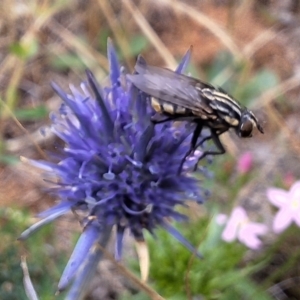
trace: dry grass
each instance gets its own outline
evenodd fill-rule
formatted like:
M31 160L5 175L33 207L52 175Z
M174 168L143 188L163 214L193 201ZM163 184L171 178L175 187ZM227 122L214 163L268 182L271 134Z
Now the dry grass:
M194 49L193 63L201 69L204 64L208 65L220 50L229 50L237 62L246 64L248 77L242 80L248 80L254 69L267 67L273 69L282 80L279 85L263 93L253 104L253 109L264 111L267 127L265 136L258 141L264 143L273 143L275 149L278 137L299 154L299 133L290 128L286 121L290 116L276 107L278 95L284 95L290 110L297 106L300 79L299 70L300 62L295 60L298 54L297 44L289 43L288 26L282 30L282 25L269 10L268 19L259 8L258 1L240 1L241 5L215 5L210 1L185 1L164 0L146 1L123 0L114 2L107 0L73 1L13 1L3 0L0 15L0 155L44 157L44 149L50 149L54 137L42 138L38 133L39 128L48 124L48 118L36 120L18 120L16 112L21 109L30 109L43 105L54 110L58 108L58 101L48 84L53 80L66 87L70 82L77 83L84 77L83 68L92 69L100 80L105 78L108 70L108 65L103 44L107 32L123 54L123 60L127 67L132 68L136 56L132 55L130 41L138 34L144 35L149 44L143 54L151 63L167 66L174 69L177 63L175 58L183 55L192 44ZM3 163L0 167L0 197L2 206L10 205L27 206L36 211L43 206L39 202L44 196L30 181L24 172L20 172L20 166L8 166ZM75 55L83 67L73 69L72 64L62 70L52 66L59 59L66 59L69 54ZM227 135L226 142L229 153L237 155L241 150L239 145ZM249 197L253 190L252 183L251 188L245 187L241 194L241 198ZM233 75L225 69L218 76L225 81ZM262 167L260 177L264 178L271 169ZM17 193L27 196L17 200ZM284 152L275 155L290 155ZM255 145L256 141L252 138L251 142ZM32 201L32 190L35 194Z

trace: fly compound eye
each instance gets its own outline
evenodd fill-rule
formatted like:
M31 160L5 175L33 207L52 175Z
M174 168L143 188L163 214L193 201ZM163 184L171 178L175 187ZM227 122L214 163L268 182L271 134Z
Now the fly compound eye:
M251 137L252 135L253 126L253 122L249 119L245 119L244 121L243 119L240 125L239 132L240 137Z

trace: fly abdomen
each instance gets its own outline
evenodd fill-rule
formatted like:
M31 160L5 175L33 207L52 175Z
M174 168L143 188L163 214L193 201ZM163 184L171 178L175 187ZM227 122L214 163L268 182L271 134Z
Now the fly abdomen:
M161 103L157 98L153 97L151 97L151 105L155 111L159 113L163 113L163 109Z
M192 115L192 111L184 107L174 104L169 103L158 99L154 97L151 97L151 105L155 111L159 113L163 113L171 115Z
M196 111L192 111L192 114L197 117L199 118L195 119L196 120L204 120L202 121L210 120L214 120L218 118L218 115L214 113L210 113L210 114L204 112Z
M181 106L176 105L176 114L180 114L185 115L190 113L191 111Z
M200 119L204 121L207 120L214 120L218 118L218 115L215 113L211 113L209 114L203 111L195 110L183 107L183 106L178 105L166 102L162 100L158 99L154 97L151 97L151 105L152 107L157 113L171 115L175 117L181 116L188 117L197 117L194 119Z

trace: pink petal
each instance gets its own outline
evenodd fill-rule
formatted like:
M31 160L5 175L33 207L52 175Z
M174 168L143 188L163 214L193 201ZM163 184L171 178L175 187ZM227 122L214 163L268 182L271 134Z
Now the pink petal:
M292 186L290 190L290 196L292 200L293 198L293 201L298 201L300 205L300 181L296 181L298 182L295 182Z
M295 184L295 176L291 173L289 172L285 174L283 178L284 187L285 186L289 188L293 185L294 182Z
M222 226L223 225L225 224L228 218L225 214L218 214L215 218L217 224Z
M239 228L235 227L230 227L226 226L222 234L222 239L227 242L231 242L235 240L237 236L237 229Z
M290 196L289 192L284 191L286 190L275 188L268 188L267 191L267 196L270 202L274 205L278 207L283 207L288 201L290 197Z
M253 156L251 152L246 152L239 158L237 166L237 169L239 173L244 174L248 173L251 170L253 162Z
M296 214L295 212L293 219L294 217L294 220L298 227L300 227L300 211L298 210L297 209Z
M230 219L232 219L238 222L241 222L245 220L246 219L248 219L247 214L244 208L240 206L238 206L234 208L231 215Z
M290 209L284 208L278 211L274 219L273 224L273 231L278 234L285 230L292 222L293 221Z
M248 223L242 227L238 235L238 239L249 248L253 249L257 249L261 246L262 242L260 241L258 237L259 235L263 235L267 233L268 229L266 225L258 223Z
M268 231L268 227L264 224L253 222L254 223L249 223L247 227L248 227L249 232L251 232L256 235L263 235L267 233Z
M239 239L241 243L242 243L248 247L249 248L255 250L259 249L261 247L262 243L257 236L253 235L251 235L247 237L243 237L242 239Z
M241 229L239 232L239 238L245 239L258 235L262 235L267 233L268 232L268 228L266 225L257 223L248 223L241 227Z
M230 242L236 239L240 223L246 218L247 218L245 211L242 207L236 207L232 212L232 213L228 221L222 234L222 239L225 241Z

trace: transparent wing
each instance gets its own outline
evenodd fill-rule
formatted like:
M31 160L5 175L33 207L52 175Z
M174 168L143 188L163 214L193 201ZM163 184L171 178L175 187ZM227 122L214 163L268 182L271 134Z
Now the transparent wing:
M201 92L196 89L196 85L199 89L206 88L213 88L211 86L191 77L176 73L170 70L162 68L147 65L144 59L139 55L135 68L138 74L128 75L129 78L136 87L147 94L154 97L173 104L196 111L209 113L213 113L212 108L207 103L208 100L201 96Z

